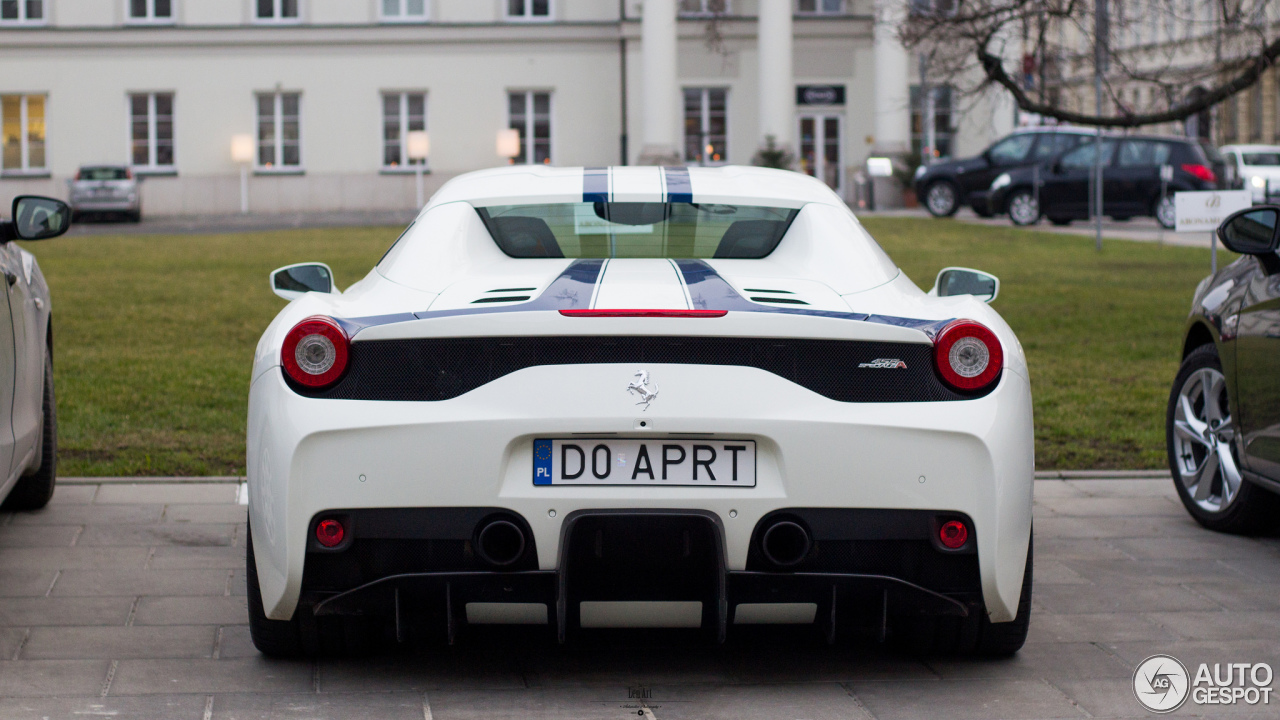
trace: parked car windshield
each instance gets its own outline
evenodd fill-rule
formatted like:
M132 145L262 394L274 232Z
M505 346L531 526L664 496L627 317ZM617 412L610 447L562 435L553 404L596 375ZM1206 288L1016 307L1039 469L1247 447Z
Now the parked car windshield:
M1280 166L1280 152L1263 152L1261 153L1243 153L1243 160L1245 165L1254 166Z
M1020 163L1025 159L1035 139L1035 135L1028 133L1010 137L992 146L988 153L989 160L996 165L1008 165Z
M623 202L584 202L574 203L505 205L476 208L502 252L517 258L763 258L774 250L799 210L787 208L679 202L661 203Z
M122 180L128 178L128 169L121 167L87 167L80 170L78 179L99 181L104 180Z

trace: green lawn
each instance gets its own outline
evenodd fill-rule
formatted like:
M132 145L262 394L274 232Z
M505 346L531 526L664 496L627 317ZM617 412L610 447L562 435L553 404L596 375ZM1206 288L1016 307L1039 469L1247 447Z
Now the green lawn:
M399 228L359 228L194 236L96 236L63 238L29 245L53 287L61 475L243 474L247 387L253 349L263 328L284 303L269 292L265 276L277 266L309 259L330 263L342 288L362 277L397 235ZM1089 239L917 219L869 219L865 224L909 275L926 289L941 266L966 265L999 274L1003 287L996 306L1017 331L1028 354L1034 388L1038 466L1044 469L1163 467L1163 414L1168 384L1175 372L1180 334L1193 288L1208 269L1208 251L1115 241L1099 256Z

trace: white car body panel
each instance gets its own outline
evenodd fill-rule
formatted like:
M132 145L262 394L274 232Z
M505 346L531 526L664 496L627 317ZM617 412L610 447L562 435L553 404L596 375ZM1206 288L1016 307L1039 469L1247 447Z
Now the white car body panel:
M703 263L745 299L770 289L802 298L811 314L786 313L765 302L715 318L643 317L567 317L553 310L523 310L524 301L475 304L486 295L541 297L576 262L568 258L513 259L499 249L473 208L486 205L583 202L584 169L523 167L470 173L444 185L375 270L340 295L306 294L285 307L266 329L256 351L249 404L247 465L251 524L264 609L270 619L289 620L299 601L309 525L318 512L336 508L496 506L521 514L532 529L541 569L556 569L562 521L575 510L606 508L680 508L711 512L723 523L727 568L744 569L754 526L766 513L788 507L945 510L966 513L975 524L983 596L992 622L1010 621L1016 614L1030 534L1033 461L1032 407L1027 368L1017 337L992 308L972 297L930 298L900 272L839 199L818 181L799 174L749 168L688 169L697 202L801 208L777 249L763 259L708 259ZM617 364L546 365L522 368L446 401L416 402L319 399L293 392L280 371L280 348L289 328L312 314L352 320L354 343L410 338L572 336L699 336L867 340L932 346L931 336L920 328L859 316L858 312L935 322L967 317L988 326L1002 342L1006 372L994 390L980 398L945 402L837 402L761 368L652 363L645 364L662 395L644 412L625 389L637 367ZM530 478L533 438L594 434L652 435L702 433L757 441L757 483L754 488L534 486ZM671 260L612 259L604 262L591 292L571 300L582 309L697 309L708 301ZM661 168L614 168L607 173L612 200L659 202L672 192Z

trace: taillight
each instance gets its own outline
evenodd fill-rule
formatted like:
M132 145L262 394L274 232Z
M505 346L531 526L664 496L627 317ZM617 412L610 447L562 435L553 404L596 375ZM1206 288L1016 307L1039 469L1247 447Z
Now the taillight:
M125 175L125 179L133 179L133 173L131 169L127 168L126 167Z
M1210 168L1201 164L1182 164L1181 169L1199 179L1208 182L1216 182L1216 176Z
M323 316L312 316L299 323L286 335L281 352L282 365L290 378L303 386L317 389L331 385L338 381L347 367L349 351L349 340L344 330L331 318Z
M968 530L964 523L956 520L952 520L943 524L939 529L939 540L943 546L954 551L964 546L968 538Z
M332 548L341 544L345 537L345 529L339 521L334 519L324 519L317 524L315 532L317 540L320 544L327 548Z
M937 370L945 382L957 390L970 391L983 389L996 380L1003 366L1002 346L993 332L983 325L971 320L956 320L945 326L934 341L934 359Z

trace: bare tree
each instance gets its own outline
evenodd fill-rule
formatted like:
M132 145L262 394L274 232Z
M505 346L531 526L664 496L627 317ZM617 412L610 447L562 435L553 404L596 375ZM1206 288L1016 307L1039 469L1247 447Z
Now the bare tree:
M1102 35L1103 48L1097 48L1095 0L910 0L910 14L899 32L906 48L931 53L931 82L946 82L969 94L995 85L1008 91L1022 110L1067 122L1108 127L1134 127L1185 120L1256 84L1280 56L1280 0L1109 0L1109 30ZM1098 110L1093 99L1093 80L1096 58L1103 58L1104 105Z

